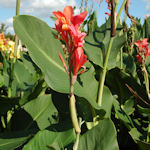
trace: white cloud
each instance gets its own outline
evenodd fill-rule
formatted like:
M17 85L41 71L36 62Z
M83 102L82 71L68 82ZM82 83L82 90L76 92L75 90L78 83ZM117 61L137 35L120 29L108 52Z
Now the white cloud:
M9 32L14 33L13 24L13 18L10 18L6 19L6 20L2 22L1 20L0 23L5 23L5 24L8 28L7 27L7 32Z
M45 18L49 18L52 14L53 11L57 11L58 10L62 11L63 9L66 5L77 6L76 1L77 0L21 0L21 9L20 7L21 14L27 14L39 17L44 19ZM16 0L9 0L9 3L8 0L0 0L0 7L5 8L13 8L15 12L16 3ZM8 26L8 31L12 32L13 30L13 18L9 18L5 20L1 20ZM76 8L75 10L75 14L79 14L79 8Z
M22 14L27 14L34 15L40 17L49 17L51 13L55 10L63 10L63 8L67 5L76 6L76 1L74 0L21 0L21 9L20 9ZM16 0L9 0L9 2L6 0L0 0L0 7L7 8L15 8L16 2Z
M146 10L150 11L150 0L141 0L146 3Z
M75 0L68 0L70 1L66 0L41 0L43 1L39 0L34 0L26 2L25 1L23 8L23 13L30 14L40 17L49 17L52 13L53 11L60 10L62 11L65 6L67 5L76 6L76 4Z
M0 0L0 5L1 7L10 8L14 8L16 4L16 0L9 0L9 2L6 0Z
M12 25L13 23L13 18L9 18L4 22L8 25Z

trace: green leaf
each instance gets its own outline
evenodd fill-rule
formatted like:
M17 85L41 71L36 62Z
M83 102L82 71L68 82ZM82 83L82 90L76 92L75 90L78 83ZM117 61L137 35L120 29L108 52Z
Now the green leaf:
M20 61L16 61L14 69L14 74L13 87L15 88L16 85L16 89L20 91L30 90L31 92L31 89L35 83L36 81L36 79L34 79L32 74L26 69L24 64Z
M134 76L136 73L136 66L134 60L132 56L126 53L123 53L123 68L125 68L125 71L130 73Z
M0 73L0 86L1 88L4 84L4 78Z
M101 121L100 122L97 126L88 131L80 137L79 145L78 150L119 150L118 144L117 141L117 137L115 128L112 121L110 119L106 119Z
M15 31L21 40L26 46L32 59L40 68L45 75L45 79L49 86L53 89L60 92L64 92L64 93L69 91L69 78L58 55L59 52L63 53L62 52L61 48L61 44L58 40L53 37L52 31L48 25L44 22L34 17L30 16L20 15L22 16L15 17L14 20L14 27Z
M60 150L60 149L65 147L67 145L71 143L75 140L75 135L73 129L63 132L55 132L47 130L39 131L31 141L24 146L23 150L47 150L51 149L56 150Z
M118 69L119 68L116 68L111 70L107 73L106 82L107 86L108 86L112 93L117 95L118 97L119 102L120 100L121 106L126 100L130 99L131 96L135 96L129 89L127 86L128 86L141 97L142 97L146 102L148 99L145 89L138 83L138 80L129 74L123 71ZM140 105L145 106L147 107L144 102L140 101L142 100L137 99L137 101Z
M12 128L15 130L25 129L26 130L34 127L38 128L37 127L42 130L54 123L57 123L57 115L58 113L54 105L53 104L51 97L51 95L43 95L27 103L23 106L22 105L22 109L18 110L13 116L12 121Z
M131 126L130 118L129 117L121 107L119 103L115 98L113 103L114 109L116 113L116 118L121 120L121 122L122 120L124 124L129 128L131 128L132 124Z
M111 116L111 111L114 97L113 99L113 97L108 87L104 86L103 93L102 101L102 105L101 109L104 109L106 112L105 117L108 118Z
M1 134L0 135L0 150L13 150L18 147L25 143L31 136L30 137L30 132L26 131L21 131L17 132L8 132Z
M107 22L100 27L95 29L95 31L94 32L90 32L85 39L85 44L84 48L87 55L90 60L97 65L98 65L101 67L103 67L104 58L106 55L107 50L108 48L110 37L110 18ZM117 66L120 60L120 58L119 53L121 48L125 42L126 40L125 34L121 35L120 36L120 32L122 28L122 27L120 24L117 29L116 35L113 42L109 59L107 67L107 69L111 69Z
M123 105L123 110L129 115L131 115L134 111L135 110L134 105L134 100L132 99L130 99L124 102L126 103Z
M14 20L14 27L15 31L24 44L26 45L29 51L29 53L31 57L38 67L41 69L45 76L45 79L47 83L50 87L56 91L63 93L68 93L70 92L69 87L69 77L65 71L65 70L61 61L59 58L58 53L60 52L62 53L61 43L56 39L53 36L51 28L44 22L34 17L30 16L20 15L22 16L15 17ZM98 109L99 107L96 103L98 84L99 83L95 80L94 73L94 69L90 64L89 71L87 68L87 71L78 78L79 82L75 82L75 94L88 100L94 107ZM91 63L86 63L89 64Z
M22 137L20 138L6 139L0 139L0 150L12 150L17 147L23 144L27 139L26 137Z

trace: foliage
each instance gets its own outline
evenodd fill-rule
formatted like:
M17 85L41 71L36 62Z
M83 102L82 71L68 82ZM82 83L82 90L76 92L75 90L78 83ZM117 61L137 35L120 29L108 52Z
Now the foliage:
M81 128L81 133L76 133L72 121L72 117L69 106L70 102L70 82L69 77L64 67L64 63L68 68L68 61L65 59L68 55L66 51L65 56L62 49L63 40L58 40L60 35L43 21L35 17L27 15L21 15L14 17L13 25L15 32L20 40L27 48L27 52L21 51L18 59L15 54L11 60L9 55L0 54L0 150L46 150L50 149L55 150L72 150L112 150L133 149L146 150L150 149L150 109L149 88L150 66L148 53L150 38L150 17L145 19L143 26L137 18L135 23L133 20L130 27L121 22L117 24L116 34L113 38L110 55L106 68L106 75L103 89L102 104L98 105L97 99L99 90L99 86L104 68L105 61L110 44L111 38L111 18L109 17L104 24L99 27L97 24L97 17L95 11L87 17L83 25L87 25L87 30L85 39L84 50L88 60L85 64L86 69L84 73L78 75L74 87L74 94L76 101L74 103ZM146 38L146 46L147 54L143 63L138 61L137 56L140 51L140 45L134 44ZM60 59L60 53L64 60L63 65ZM73 68L68 71L72 72Z

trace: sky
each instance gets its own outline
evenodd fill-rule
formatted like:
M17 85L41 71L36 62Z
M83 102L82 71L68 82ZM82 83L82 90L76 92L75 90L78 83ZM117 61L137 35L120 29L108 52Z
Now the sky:
M50 17L51 16L53 11L61 10L61 12L66 5L76 6L75 13L75 14L79 14L80 13L80 9L79 9L81 4L81 0L21 0L21 5L20 14L32 15L37 17L45 21L51 26L55 25L54 24ZM13 33L13 16L15 16L15 10L16 0L0 0L0 23L5 23L8 27L8 31ZM144 19L146 14L150 15L150 0L132 0L129 11L129 13L133 16L140 18L142 23ZM88 10L91 10L91 5L92 7L91 1L94 1L94 8L97 12L98 21L98 25L100 25L104 23L105 21L105 17L107 17L105 14L105 12L109 12L107 8L107 4L105 1L105 0L101 3L100 7L96 2L96 0L88 0ZM120 0L120 2L118 8L120 7L121 2L123 2L123 0ZM131 21L127 20L128 24L130 24L130 22Z

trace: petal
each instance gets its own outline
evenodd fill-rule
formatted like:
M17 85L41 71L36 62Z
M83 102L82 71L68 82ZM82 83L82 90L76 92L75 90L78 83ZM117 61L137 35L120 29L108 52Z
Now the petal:
M106 15L111 16L111 14L106 12L105 13Z
M150 49L148 49L148 56L150 56Z
M141 45L141 41L139 40L138 39L136 43L135 41L135 45L139 48Z
M55 26L57 31L60 32L62 31L62 23L58 20L55 21Z
M69 75L69 72L65 62L60 52L58 53L59 55L59 57L62 62L64 66L64 68L68 75Z
M82 47L79 47L75 49L73 55L73 75L76 75L81 67L82 67L87 60L87 56L85 55L83 50Z
M145 37L142 41L142 45L144 46L148 46L148 39L146 38Z
M58 12L53 12L53 13L59 21L60 20L61 20L62 17L65 17L63 13L60 11L56 11Z
M65 16L68 20L72 20L71 19L73 15L73 10L72 6L67 6L63 9L65 10L63 12Z
M83 12L79 15L73 16L71 19L72 24L76 27L78 28L79 26L84 20L88 13L89 12L85 11Z

